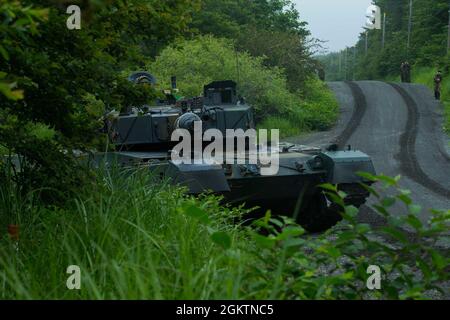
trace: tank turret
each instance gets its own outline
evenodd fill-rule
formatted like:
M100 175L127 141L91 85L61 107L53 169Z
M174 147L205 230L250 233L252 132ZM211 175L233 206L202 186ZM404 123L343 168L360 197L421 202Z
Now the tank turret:
M114 122L109 125L110 129L112 142L121 150L153 150L157 149L164 150L169 148L172 144L170 140L173 130L180 128L191 128L194 121L202 121L202 126L204 130L215 128L221 131L226 138L226 129L245 129L254 128L253 112L251 107L238 99L236 92L236 83L230 80L224 81L216 81L204 86L203 96L186 99L177 97L176 78L172 77L172 89L163 91L166 97L164 101L160 100L152 105L146 105L139 108L134 108L126 113L122 113ZM132 75L129 79L137 84L143 82L156 83L155 77L148 73L140 72Z

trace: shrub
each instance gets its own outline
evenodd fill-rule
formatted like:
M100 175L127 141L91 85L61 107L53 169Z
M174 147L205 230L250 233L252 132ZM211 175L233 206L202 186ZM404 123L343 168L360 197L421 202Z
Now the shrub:
M441 91L441 101L444 107L444 130L450 134L450 80L447 78L450 76L450 72L447 70L444 75L444 80L442 84ZM413 82L422 84L427 86L434 91L434 84L433 80L436 73L437 69L430 68L426 67L416 67L412 73L413 77ZM443 71L448 68L444 62L441 66Z
M201 94L204 85L215 80L232 79L237 81L239 93L246 98L248 103L254 107L257 119L265 127L273 128L273 124L281 127L275 127L286 131L282 135L296 134L305 130L321 130L329 127L336 120L337 105L326 87L317 80L311 78L305 87L295 93L288 91L284 69L264 66L264 57L254 57L246 53L236 51L232 41L225 39L219 39L209 36L206 36L187 41L182 41L163 50L156 60L148 65L148 69L155 74L160 82L160 86L168 87L170 77L176 74L180 89L186 96L196 96Z
M239 93L247 99L250 104L254 107L260 120L269 114L280 113L294 110L300 106L300 100L294 94L290 93L286 86L286 79L282 70L278 68L268 68L263 66L263 57L255 58L246 53L237 52L232 41L224 39L219 39L209 36L203 36L192 40L182 41L163 50L154 63L149 64L148 69L156 75L162 86L169 86L168 81L172 75L177 75L180 90L187 96L199 96L202 92L203 86L211 81L229 79L237 81Z

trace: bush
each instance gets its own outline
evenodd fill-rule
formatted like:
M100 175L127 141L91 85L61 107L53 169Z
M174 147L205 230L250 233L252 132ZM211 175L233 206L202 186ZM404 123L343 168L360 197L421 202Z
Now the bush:
M444 63L441 66L442 71L447 70L444 74L444 80L442 84L441 91L441 101L444 107L444 118L445 116L444 125L444 130L450 134L450 78L449 80L450 72ZM428 86L434 93L434 82L433 80L436 73L437 69L430 68L426 67L418 67L414 69L412 74L413 78L413 82L422 84Z
M333 126L336 122L339 111L338 103L331 91L327 88L325 84L316 79L310 79L304 89L303 99L301 103L301 108L297 109L287 116L270 116L263 120L258 126L259 128L280 129L281 138L288 137L297 136L307 131L313 130L317 130L321 131L326 130Z
M309 84L294 93L289 91L283 69L264 66L264 57L256 58L246 53L236 51L232 41L224 39L219 39L209 36L205 36L187 41L182 41L165 49L157 58L155 62L149 64L148 69L155 74L160 82L160 86L168 87L170 77L176 74L181 92L188 96L196 96L201 94L204 85L215 80L232 79L237 81L239 93L246 98L248 103L254 107L258 122L262 122L261 127L282 129L282 136L294 135L305 130L321 130L327 128L335 122L337 110L337 104L331 94L325 86L317 80L312 78L308 80ZM278 124L280 127L271 127Z
M156 60L148 66L148 70L156 75L161 86L168 87L170 78L173 74L177 76L179 87L182 93L188 96L197 96L202 94L204 85L212 81L230 79L237 81L239 93L247 99L254 108L260 120L269 114L289 112L299 108L300 100L287 89L285 76L282 70L278 68L268 68L263 65L263 58L255 58L246 53L237 52L232 41L225 39L219 39L209 36L204 36L192 40L180 42L163 50Z

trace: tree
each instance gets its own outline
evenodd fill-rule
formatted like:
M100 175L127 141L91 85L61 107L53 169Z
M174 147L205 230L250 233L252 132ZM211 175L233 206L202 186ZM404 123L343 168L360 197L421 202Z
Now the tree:
M399 68L401 63L406 60L413 64L435 68L440 67L444 69L448 68L449 64L447 53L448 20L449 2L445 0L414 0L413 7L411 41L409 51L407 47L409 12L409 0L378 0L374 2L387 14L386 25L386 35L385 48L381 47L381 30L370 30L368 35L369 41L368 51L365 55L365 33L362 33L356 45L358 49L356 77L360 79L383 79L389 76L399 74ZM330 60L325 59L328 69Z
M266 57L264 64L270 67L280 67L285 69L289 87L291 91L301 90L305 87L305 82L315 71L317 63L312 57L314 47L317 42L308 40L309 32L306 28L306 23L300 20L299 13L292 2L288 0L203 0L201 10L193 15L192 27L202 34L209 34L220 37L236 40L237 50L244 52L248 52L254 56L262 56Z
M85 150L97 146L101 135L99 131L103 124L99 120L106 109L120 109L130 105L143 104L154 96L154 92L141 86L133 86L121 71L125 69L136 69L146 61L145 53L155 53L168 42L185 32L189 22L191 1L175 0L170 7L165 2L137 0L109 1L107 6L96 8L86 1L79 2L83 10L95 12L90 19L83 20L82 30L67 30L65 8L50 7L53 1L32 1L42 7L31 6L31 1L12 1L0 0L0 11L2 17L0 51L0 140L7 152L20 155L22 162L20 171L16 171L15 179L18 185L28 190L45 186L53 190L47 193L48 199L61 198L57 191L63 192L72 186L79 185L77 165L72 156L72 150L77 149Z

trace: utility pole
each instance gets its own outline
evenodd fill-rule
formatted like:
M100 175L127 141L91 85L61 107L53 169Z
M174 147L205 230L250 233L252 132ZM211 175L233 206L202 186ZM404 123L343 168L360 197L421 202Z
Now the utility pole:
M367 56L368 48L368 30L366 30L365 39L365 53Z
M385 44L386 28L386 11L383 16L383 23L382 40L382 47L384 50Z
M352 74L352 80L355 81L355 77L356 65L356 52L357 48L356 44L353 48L353 57Z
M450 51L450 1L449 4L449 18L448 33L448 38L447 49L447 53L449 53Z
M344 73L345 71L344 75L344 79L347 80L348 71L348 67L347 52L347 48L345 48L344 53L344 67L345 65Z
M409 14L408 31L407 48L407 57L409 57L409 53L411 38L412 24L413 6L413 0L410 0L409 5Z
M339 78L341 78L342 74L342 51L340 51L339 54Z

